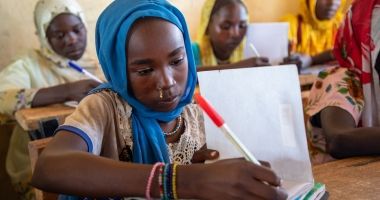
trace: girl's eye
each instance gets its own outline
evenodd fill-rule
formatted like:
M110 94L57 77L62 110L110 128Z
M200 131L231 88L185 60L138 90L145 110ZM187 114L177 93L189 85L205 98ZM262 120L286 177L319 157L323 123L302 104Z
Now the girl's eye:
M179 57L181 58L176 59L169 64L176 66L182 64L183 60L184 62L184 57Z
M245 23L241 23L239 26L239 28L243 29L246 28L247 28L247 23L243 22Z
M73 31L78 34L81 33L84 28L84 26L78 26L76 27L75 27Z
M221 24L220 27L222 30L227 30L231 28L231 25L228 23L223 23L225 24Z
M149 75L152 71L153 73L153 69L151 68L148 68L140 70L137 71L138 75L143 76Z
M65 34L61 32L54 34L53 37L60 40L64 38L65 36Z

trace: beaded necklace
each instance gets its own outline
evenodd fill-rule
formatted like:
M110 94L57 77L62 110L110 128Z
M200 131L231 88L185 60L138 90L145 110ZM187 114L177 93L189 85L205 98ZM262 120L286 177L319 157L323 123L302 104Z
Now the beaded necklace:
M183 120L181 115L179 115L178 119L177 117L177 122L176 126L173 131L169 132L167 132L163 131L164 135L166 136L170 136L176 134L181 128L183 123L182 122Z

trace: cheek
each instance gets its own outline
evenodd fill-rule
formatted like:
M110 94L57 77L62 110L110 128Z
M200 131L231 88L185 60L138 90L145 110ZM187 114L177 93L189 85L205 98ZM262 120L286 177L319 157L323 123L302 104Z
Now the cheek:
M187 84L188 72L188 66L187 64L182 67L181 68L176 74L175 79L176 82L180 85L182 92L185 90Z
M143 76L134 75L130 75L129 79L130 81L130 89L133 91L131 91L135 97L137 99L143 102L144 101L144 97L149 96L149 95L154 87L151 86L151 79Z

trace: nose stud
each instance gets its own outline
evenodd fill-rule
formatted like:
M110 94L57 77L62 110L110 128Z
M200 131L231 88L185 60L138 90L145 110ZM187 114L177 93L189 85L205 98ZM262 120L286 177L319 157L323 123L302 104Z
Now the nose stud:
M163 99L163 92L162 88L159 87L158 89L159 91L159 98L162 99Z

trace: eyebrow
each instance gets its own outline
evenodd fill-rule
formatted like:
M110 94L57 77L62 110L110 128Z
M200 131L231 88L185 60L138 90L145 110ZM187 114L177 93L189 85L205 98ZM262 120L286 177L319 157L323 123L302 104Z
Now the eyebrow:
M70 27L73 28L85 27L83 23L81 22L78 23L73 25ZM52 28L54 29L50 31L53 33L55 33L66 32L60 29L59 30L59 26L57 29Z
M153 62L153 60L151 59L139 59L134 61L130 63L128 64L130 65L140 65L149 64ZM182 46L180 47L179 47L168 54L168 57L172 57L179 53L180 51L184 49L184 47Z

